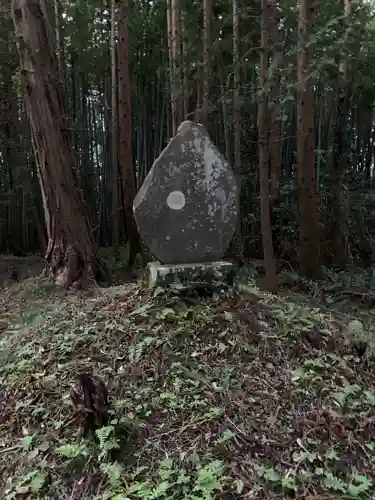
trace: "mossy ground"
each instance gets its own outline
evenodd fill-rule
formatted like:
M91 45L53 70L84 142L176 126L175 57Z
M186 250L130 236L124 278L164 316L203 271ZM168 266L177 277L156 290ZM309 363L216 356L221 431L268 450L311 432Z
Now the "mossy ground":
M239 294L217 298L192 300L164 293L154 296L135 283L82 293L60 291L44 280L29 278L2 291L0 321L3 325L0 346L0 498L79 499L246 499L298 498L313 499L372 499L375 491L375 365L370 356L365 365L359 361L346 336L347 326L354 319L359 320L370 336L374 327L374 317L368 304L350 299L337 305L336 293L351 288L335 277L324 285L309 284L303 295L297 289L274 297L252 285ZM99 431L96 441L79 440L68 391L75 374L82 369L93 370L107 382L111 396L111 423ZM369 284L361 293L371 295Z

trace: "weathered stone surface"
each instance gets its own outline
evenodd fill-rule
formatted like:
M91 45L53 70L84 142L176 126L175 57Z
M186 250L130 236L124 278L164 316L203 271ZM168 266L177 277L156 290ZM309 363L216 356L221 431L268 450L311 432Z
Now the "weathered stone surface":
M194 263L174 265L168 265L152 262L148 264L148 269L149 287L153 288L157 286L166 287L170 285L175 284L191 287L208 286L215 288L223 284L232 287L235 273L235 269L233 264L225 261L219 261L210 263Z
M235 178L230 166L211 141L205 129L202 125L187 121L179 126L177 133L154 163L134 201L133 208L140 235L155 257L163 263L170 264L216 261L222 258L230 243L235 227L237 215L237 188Z

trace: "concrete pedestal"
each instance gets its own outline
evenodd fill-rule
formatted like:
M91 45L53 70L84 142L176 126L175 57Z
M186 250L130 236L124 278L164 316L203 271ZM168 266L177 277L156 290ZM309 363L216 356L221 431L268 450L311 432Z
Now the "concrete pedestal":
M178 264L168 265L152 262L148 264L148 282L149 288L154 288L159 286L165 288L170 285L176 284L189 287L205 287L220 288L221 286L228 287L232 286L235 273L235 269L233 263L222 261L201 263Z

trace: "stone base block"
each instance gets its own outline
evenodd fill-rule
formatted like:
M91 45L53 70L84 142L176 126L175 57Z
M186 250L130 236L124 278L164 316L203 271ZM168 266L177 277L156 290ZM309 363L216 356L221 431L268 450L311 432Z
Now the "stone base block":
M170 285L179 285L194 288L203 287L216 288L232 286L235 274L235 269L233 263L222 261L203 263L194 263L174 265L166 265L154 262L148 263L148 282L151 289L159 286L164 288Z

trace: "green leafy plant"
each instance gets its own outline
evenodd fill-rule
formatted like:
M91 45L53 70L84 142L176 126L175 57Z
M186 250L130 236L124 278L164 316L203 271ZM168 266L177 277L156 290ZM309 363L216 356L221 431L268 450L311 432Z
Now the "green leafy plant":
M109 425L96 430L96 434L99 440L99 446L100 450L99 459L103 459L108 456L108 453L112 450L119 449L120 447L119 440L115 436L115 428L113 425Z
M41 490L45 484L46 476L43 471L39 470L34 470L24 474L16 479L14 487L6 492L6 500L12 500L16 499L19 495L34 494L38 494Z
M56 450L57 453L63 457L70 459L73 459L79 457L84 457L88 456L89 452L87 445L83 442L73 442L75 443L71 443L59 446Z

